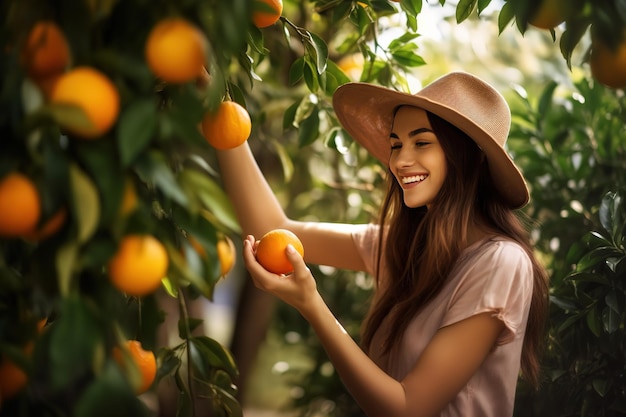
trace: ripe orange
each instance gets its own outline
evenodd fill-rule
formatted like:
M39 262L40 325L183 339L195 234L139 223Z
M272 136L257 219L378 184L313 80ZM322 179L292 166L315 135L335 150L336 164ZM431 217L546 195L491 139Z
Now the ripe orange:
M136 296L142 296L152 293L158 288L168 269L169 259L166 249L160 241L151 235L127 235L121 240L117 252L108 263L109 276L113 285L119 290L129 295Z
M217 242L217 255L220 263L221 269L221 276L226 276L230 271L233 267L235 263L235 249L234 244L229 237L225 236L225 237Z
M162 80L169 83L182 83L194 80L202 75L207 55L207 40L203 32L193 24L181 18L168 18L157 23L148 35L145 47L145 57L148 65L153 73Z
M566 17L565 13L567 5L567 0L541 0L540 4L529 20L529 24L541 29L552 29L562 23Z
M141 381L135 389L135 393L138 395L147 391L151 386L155 379L157 371L157 364L155 355L152 351L143 349L141 342L134 340L127 340L126 344L133 366L136 366L140 373L141 377ZM126 368L126 361L120 347L115 347L113 350L113 356L116 361L122 368Z
M278 21L282 14L283 8L282 0L257 0L253 3L255 8L253 12L252 18L254 25L258 28L263 28L271 26Z
M0 357L0 399L5 400L11 398L18 394L26 385L28 381L28 376L24 369L17 365L5 356ZM28 356L30 356L34 347L34 343L30 340L23 348L23 352Z
M242 144L249 138L251 131L251 122L250 115L244 107L233 101L223 101L216 112L207 112L202 121L202 131L205 138L213 147L221 150L234 148Z
M24 235L35 229L39 220L41 213L41 200L37 189L33 182L23 174L14 172L7 175L0 180L0 236L11 237L16 237Z
M44 240L53 235L60 230L64 223L67 217L67 210L64 206L55 212L44 224L37 228L25 234L23 237L28 240L33 241L39 241Z
M293 271L293 266L289 261L285 253L288 244L290 244L299 252L301 256L304 256L304 249L302 244L298 237L291 231L284 229L275 229L266 233L260 240L257 247L256 256L259 263L266 269L271 272L278 274L287 274Z
M52 88L51 103L79 106L85 114L91 125L87 126L75 124L63 127L83 138L95 138L107 132L113 125L118 117L120 106L119 92L111 80L101 72L91 67L77 67L61 76Z
M0 399L5 400L11 398L21 391L26 386L28 379L28 377L24 370L13 362L3 357L0 366Z
M31 78L36 81L64 72L67 68L70 62L70 51L69 46L64 34L57 24L51 21L39 21L32 28L28 34L26 41L21 51L21 56L22 64Z
M626 87L626 40L621 41L614 50L598 37L592 36L590 62L589 60L592 75L597 81L611 88L616 89Z

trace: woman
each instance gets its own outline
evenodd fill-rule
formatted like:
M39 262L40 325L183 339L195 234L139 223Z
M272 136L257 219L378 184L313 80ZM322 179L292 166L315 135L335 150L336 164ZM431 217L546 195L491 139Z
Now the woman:
M316 332L347 389L368 416L511 416L519 371L532 383L537 383L540 344L548 297L546 273L534 257L527 234L514 211L527 203L529 196L524 178L504 149L510 126L510 111L503 97L489 85L468 73L454 72L435 81L413 96L364 83L351 83L337 89L333 101L337 117L351 136L388 167L388 190L377 225L346 225L293 221L286 216L260 172L247 145L218 153L225 184L247 238L244 242L244 261L256 285L293 306L306 318ZM376 276L376 292L363 328L361 349L341 327L317 291L315 281L301 256L289 247L286 252L295 269L292 275L280 276L266 271L255 259L256 238L272 228L288 228L300 237L305 248L306 262L369 272Z

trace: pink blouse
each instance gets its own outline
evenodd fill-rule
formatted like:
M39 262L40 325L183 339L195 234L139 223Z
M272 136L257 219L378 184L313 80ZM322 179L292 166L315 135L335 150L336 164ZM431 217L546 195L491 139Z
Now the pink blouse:
M389 329L389 323L384 322L375 334L370 354L372 359L391 376L400 381L408 374L437 330L480 313L490 312L506 325L498 339L495 347L467 384L442 411L440 417L503 417L512 416L517 382L519 373L522 344L528 316L532 292L532 264L524 250L516 242L498 237L492 237L474 243L463 251L441 292L413 318L406 330L401 344L395 347L387 354L377 350ZM358 227L353 234L353 239L366 265L368 272L373 274L376 264L376 256L378 227L374 225L364 225ZM388 279L383 273L382 280Z

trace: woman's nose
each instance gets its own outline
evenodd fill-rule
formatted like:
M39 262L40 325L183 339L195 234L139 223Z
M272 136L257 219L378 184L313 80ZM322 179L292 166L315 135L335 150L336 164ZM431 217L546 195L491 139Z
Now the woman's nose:
M412 153L408 147L404 146L396 150L396 157L394 162L396 166L400 168L409 166L414 163L414 158Z

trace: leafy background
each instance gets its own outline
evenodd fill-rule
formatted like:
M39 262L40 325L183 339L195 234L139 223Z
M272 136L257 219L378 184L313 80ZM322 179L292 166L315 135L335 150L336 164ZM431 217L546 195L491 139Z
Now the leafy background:
M339 84L358 79L412 92L449 69L466 69L494 82L511 103L514 119L509 146L529 181L533 200L526 208L537 250L551 272L552 302L541 390L533 391L520 382L516 416L614 416L626 414L625 307L624 108L623 90L610 90L592 78L587 64L591 26L598 27L605 42L616 45L623 41L624 2L578 0L568 2L566 24L542 32L527 24L540 2L473 0L426 2L420 0L386 1L285 1L282 20L268 29L258 29L249 22L256 3L244 0L125 0L6 0L0 3L2 46L0 112L0 175L18 167L37 177L47 216L62 202L72 202L71 224L59 235L38 245L7 239L0 241L0 350L30 371L29 388L1 406L0 415L242 415L265 409L299 415L360 416L306 323L292 310L251 288L241 265L224 281L218 281L215 243L225 233L238 242L238 227L221 187L213 153L196 128L203 114L227 95L246 106L254 123L250 142L261 167L291 218L356 222L371 221L381 197L382 167L354 143L338 124L331 107L332 92ZM33 22L52 16L66 31L75 63L88 63L109 74L122 94L122 112L114 129L102 140L68 144L59 137L59 113L42 103L23 72L13 44ZM174 14L183 16L205 31L211 50L206 66L213 80L209 88L200 89L193 83L177 86L157 84L142 57L146 33L160 19ZM152 232L166 242L172 263L164 290L139 300L119 293L104 278L102 267L124 233L135 230ZM313 267L327 302L355 339L369 298L372 277L321 267ZM150 393L137 398L110 357L110 349L120 338L135 337L159 354L158 382ZM193 268L177 252L186 233L199 237L210 260ZM137 213L121 223L115 216L127 179L135 184L141 205ZM36 318L47 317L50 324L37 339L32 357L25 357L17 345L33 337ZM219 315L222 297L237 305L237 311Z

